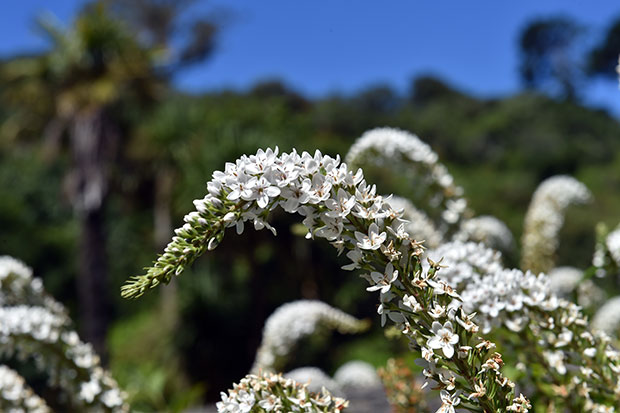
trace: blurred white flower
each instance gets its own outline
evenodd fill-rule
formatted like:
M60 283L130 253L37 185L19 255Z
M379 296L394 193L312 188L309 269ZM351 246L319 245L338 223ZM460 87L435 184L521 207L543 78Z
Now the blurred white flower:
M313 334L320 328L334 329L344 333L357 333L367 328L367 324L346 313L320 301L302 300L284 304L275 310L266 321L263 330L263 336L251 372L278 370L292 351L297 343L303 338Z
M302 384L307 384L308 391L319 394L323 387L325 388L332 394L343 398L344 393L342 388L339 384L320 369L315 367L300 367L283 374L283 376Z
M606 301L597 311L592 319L591 324L592 328L617 337L620 329L620 296L616 296Z
M459 232L454 235L453 239L458 241L465 242L469 241L478 243L480 242L491 248L504 252L511 252L514 248L514 239L511 232L505 223L492 216L484 215L462 221Z
M359 360L354 360L346 363L339 367L334 374L334 379L343 389L352 388L361 389L382 388L382 383L378 375L376 369L369 363Z
M4 365L0 365L0 411L7 412L51 413L51 409L47 406L46 402L34 393L32 389L28 386L23 378L18 373Z
M550 271L555 265L555 255L559 245L558 234L564 222L564 211L570 204L584 204L590 200L591 195L586 186L571 176L559 175L547 179L540 184L534 193L525 218L524 229L522 240L522 259L521 266L523 270L530 270L535 273Z

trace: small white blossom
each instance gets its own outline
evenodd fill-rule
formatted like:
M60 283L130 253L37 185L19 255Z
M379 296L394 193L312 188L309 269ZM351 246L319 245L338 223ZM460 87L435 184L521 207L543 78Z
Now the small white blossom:
M454 354L454 346L458 343L459 339L458 335L454 333L452 325L450 321L445 322L443 325L435 320L432 325L432 331L435 335L428 339L427 344L431 349L441 349L446 358L451 358Z
M441 407L435 413L455 413L455 407L460 403L459 392L452 394L445 390L440 391L440 396L442 403Z
M379 232L379 228L376 223L372 223L369 227L368 234L364 234L357 231L355 232L355 236L357 240L357 246L362 249L371 250L376 250L380 248L382 244L386 239L386 232Z

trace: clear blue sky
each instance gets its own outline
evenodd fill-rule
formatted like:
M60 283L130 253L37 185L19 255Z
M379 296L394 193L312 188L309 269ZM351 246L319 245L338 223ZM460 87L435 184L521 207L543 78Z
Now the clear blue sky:
M176 83L185 90L196 91L226 88L245 88L261 79L280 78L298 90L314 97L333 92L349 93L371 84L387 83L404 92L412 77L421 74L435 74L463 90L485 96L509 94L519 89L517 39L520 30L531 18L561 14L569 16L589 27L593 36L599 35L614 16L620 15L620 2L616 0L456 0L448 1L410 0L212 0L198 6L196 12L208 12L218 7L231 11L232 17L219 34L216 53L208 62L183 72ZM2 7L0 22L0 55L5 56L26 49L36 49L44 46L33 27L32 18L48 9L62 21L68 22L84 0L21 0L6 2ZM620 92L615 82L600 82L590 87L586 95L589 101L604 104L620 115Z

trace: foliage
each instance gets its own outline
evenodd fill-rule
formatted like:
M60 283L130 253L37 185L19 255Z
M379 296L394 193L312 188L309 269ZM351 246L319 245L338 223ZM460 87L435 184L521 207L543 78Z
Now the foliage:
M520 50L522 57L521 75L526 86L544 89L548 88L568 99L575 99L578 89L576 83L580 68L576 62L577 57L574 51L575 44L582 29L573 21L567 18L556 17L532 21L523 31L520 38Z

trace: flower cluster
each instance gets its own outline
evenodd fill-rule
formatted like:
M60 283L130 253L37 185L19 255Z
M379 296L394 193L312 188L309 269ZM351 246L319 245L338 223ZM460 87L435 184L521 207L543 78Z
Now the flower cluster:
M368 328L368 322L357 319L320 301L306 300L300 300L280 306L267 320L264 327L262 341L257 353L251 372L256 373L260 371L280 371L297 342L304 337L314 334L319 328L334 329L342 333L358 333Z
M320 369L316 367L300 367L283 374L284 377L289 378L299 383L307 383L307 389L312 393L319 393L324 388L328 390L333 395L341 397L344 397L344 392L341 386L333 379Z
M435 262L441 261L445 268L441 269L440 278L446 281L449 285L461 288L468 283L474 281L479 281L482 275L493 273L498 271L503 268L501 253L490 248L487 248L479 243L469 242L454 241L444 244L438 248L427 252L426 256Z
M442 241L442 235L436 228L434 224L425 213L419 210L407 199L395 196L391 196L388 201L393 208L401 213L401 219L405 221L405 229L414 239L424 241L425 246L432 248L438 247Z
M425 394L418 376L412 371L403 359L389 359L385 367L379 368L378 373L382 381L386 391L389 402L393 407L398 408L398 412L414 412L427 411L428 407L426 399L429 396Z
M541 183L534 193L525 218L524 229L522 241L522 258L521 267L525 270L530 270L535 273L542 272L547 272L555 266L555 255L559 245L558 234L564 222L564 211L570 204L582 204L590 200L591 194L585 185L570 176L559 175L547 179Z
M135 277L121 289L124 297L135 298L162 282L167 282L207 249L214 249L221 240L227 227L235 227L240 234L246 222L251 221L256 229L271 228L268 222L269 212L279 206L287 212L301 214L308 233L306 238L326 238L340 253L346 250L351 263L343 268L350 270L360 269L369 284L366 290L379 293L379 312L383 325L389 320L408 338L412 350L419 352L429 364L427 377L441 383L445 392L444 404L461 400L461 406L489 411L528 411L529 404L524 397L514 397L514 384L500 373L501 357L493 351L494 345L478 335L478 327L472 320L473 316L458 306L459 296L444 282L435 278L440 265L433 263L427 271L422 268L423 246L409 235L400 216L363 178L361 169L354 173L337 159L322 155L318 150L314 155L293 153L278 155L277 151L261 151L255 155L243 156L234 163L227 163L224 172L215 172L207 187L209 192L205 198L194 202L197 210L185 216L186 225L176 231L176 236L146 275ZM442 380L447 371L453 372L454 378L445 384ZM474 393L475 385L480 389Z
M592 264L596 268L595 275L600 278L608 276L613 276L620 277L620 225L611 232L605 224L599 223L596 227L596 241Z
M354 360L346 363L339 367L334 374L334 380L344 389L350 388L365 389L381 387L381 381L374 367L368 363L360 360Z
M101 367L99 358L93 350L91 345L81 341L76 332L71 329L69 319L63 306L44 292L40 279L32 278L32 271L22 263L10 257L0 257L0 294L2 301L0 308L0 354L9 357L16 356L21 359L33 358L38 367L48 374L53 385L57 385L67 393L74 408L82 410L94 410L114 412L129 411L124 401L125 396L119 389L114 379Z
M444 233L452 228L457 228L467 209L466 200L462 197L463 193L462 188L455 185L454 180L443 164L438 161L438 156L430 147L416 136L401 130L390 128L377 128L366 132L353 144L344 160L353 168L368 164L397 169L401 173L410 173L412 178L422 179L421 184L427 187L430 195L428 213L440 212L437 223L439 229Z
M608 300L598 309L591 322L591 325L594 330L599 330L611 335L617 336L620 329L620 296L616 296Z
M332 396L327 390L323 389L320 395L309 392L306 384L302 385L289 378L269 373L259 375L248 375L226 393L221 392L221 401L216 404L219 413L229 413L280 412L325 412L336 413L341 411L348 406L348 401Z
M40 413L51 413L51 409L47 405L44 400L37 396L18 373L4 365L0 365L0 407L1 411L9 412Z
M617 266L620 266L620 228L618 228L613 231L609 233L605 241L607 249L615 262Z
M549 288L551 292L560 297L570 299L571 295L575 295L577 299L577 304L583 308L590 308L605 300L605 294L602 289L595 284L591 279L584 279L584 274L582 270L573 267L565 266L553 268L549 273Z
M51 382L60 386L72 400L74 405L83 409L95 409L118 412L129 410L124 403L124 397L114 380L100 365L99 357L94 353L91 345L81 342L77 334L66 326L65 321L42 307L15 306L0 308L0 354L8 357L15 355L21 359L32 357L40 369L44 370L49 374Z
M458 233L452 239L464 242L470 241L473 242L480 242L494 249L505 252L513 251L514 247L514 239L512 233L506 225L500 220L492 216L483 215L463 221Z
M549 272L549 289L555 294L559 296L566 297L573 292L583 278L583 271L574 267L563 266L554 268Z
M571 411L596 411L600 408L608 409L615 405L620 394L620 382L616 376L620 371L620 353L612 347L608 338L601 334L594 334L588 330L587 320L576 305L558 297L551 292L548 277L544 274L535 275L515 269L498 268L489 258L497 253L479 244L459 245L452 243L452 254L444 257L442 264L466 269L467 277L454 284L463 299L462 306L466 311L477 312L475 320L482 324L484 333L502 326L520 335L518 354L523 357L523 362L534 360L541 362L546 368L545 373L531 378L537 384L536 389L543 389L545 383L554 383L556 408L561 404ZM442 343L447 350L452 336L448 327L435 325L439 336L445 337ZM455 257L461 257L460 261L451 261Z
M324 388L334 395L341 396L345 394L347 390L364 390L381 389L382 385L381 381L374 367L368 363L358 360L353 360L342 365L336 371L333 378L328 375L320 369L316 367L300 367L283 374L284 377L292 379L299 383L308 383L307 389L311 392L318 393Z
M64 319L68 322L69 318L65 308L45 292L41 279L32 277L32 270L20 261L8 256L0 256L0 307L5 307L15 305L27 305L41 307Z

